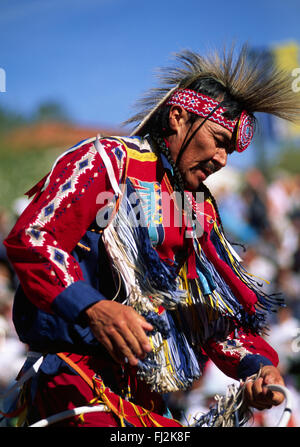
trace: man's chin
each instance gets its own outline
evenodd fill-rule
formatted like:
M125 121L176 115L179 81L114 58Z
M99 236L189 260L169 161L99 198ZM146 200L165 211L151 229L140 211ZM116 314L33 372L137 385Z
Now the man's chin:
M185 190L193 192L195 192L199 191L200 188L201 190L201 186L203 182L198 180L199 181L189 182L185 182Z

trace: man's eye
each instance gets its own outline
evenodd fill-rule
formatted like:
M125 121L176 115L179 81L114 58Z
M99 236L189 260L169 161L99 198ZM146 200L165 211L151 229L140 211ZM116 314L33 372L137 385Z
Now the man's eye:
M227 149L229 146L229 144L225 141L216 137L214 138L215 140L216 146L219 147L225 148L227 151Z
M232 154L234 152L234 148L231 142L220 139L216 137L214 137L215 142L217 147L221 147L225 149L227 153L228 154Z
M224 146L224 143L221 139L214 137L215 142L218 147Z

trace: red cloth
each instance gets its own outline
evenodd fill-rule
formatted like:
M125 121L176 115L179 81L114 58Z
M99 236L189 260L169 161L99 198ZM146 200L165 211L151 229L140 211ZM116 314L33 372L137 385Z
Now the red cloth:
M135 407L128 401L122 399L103 384L102 380L97 378L94 380L95 386L94 390L83 378L85 374L92 382L94 377L97 363L96 358L74 354L65 354L68 360L70 359L83 374L83 375L62 372L56 375L52 376L41 374L39 378L39 387L33 405L35 411L38 410L41 419L57 414L64 411L78 407L85 406L100 394L96 391L102 389L101 384L104 386L105 394L111 406L124 415L124 419L130 424L137 427L154 427L156 426L167 427L175 426L180 427L180 423L172 419L166 418L156 412L152 412L153 406L156 411L162 410L161 397L153 393L149 393L142 383L139 384L141 389L136 390L138 395L134 402L143 402L144 407L135 403ZM56 426L112 427L122 427L120 418L112 411L108 412L103 412L87 413L83 417L83 419L77 416L52 424ZM131 384L134 389L135 385L132 380ZM103 396L100 395L100 399L104 401ZM137 417L137 411L142 417ZM97 361L101 364L101 360Z
M40 415L40 420L64 411L85 405L95 397L91 389L79 376L64 373L54 376L41 375L38 389L34 403L35 409ZM113 413L98 412L85 414L83 420L77 416L56 423L50 426L57 427L78 427L82 426L87 427L116 427L120 426L119 422ZM37 420L29 421L34 424Z

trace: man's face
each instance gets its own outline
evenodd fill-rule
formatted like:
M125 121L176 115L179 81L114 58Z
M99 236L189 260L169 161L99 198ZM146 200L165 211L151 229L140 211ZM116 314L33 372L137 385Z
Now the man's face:
M219 124L207 120L196 133L184 151L178 166L185 183L185 189L193 191L197 191L201 183L210 175L226 166L228 154L233 151L233 146L231 141L232 137L232 133ZM182 144L188 131L187 139L200 124L202 119L200 118L194 123L192 127L188 120L181 120L176 133L169 139L170 147L170 151L174 161L176 161L178 155Z

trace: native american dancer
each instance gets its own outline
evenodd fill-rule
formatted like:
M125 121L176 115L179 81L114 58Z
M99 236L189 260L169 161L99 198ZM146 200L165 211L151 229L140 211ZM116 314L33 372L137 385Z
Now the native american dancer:
M127 122L137 124L130 137L96 137L81 142L64 153L55 163L50 173L29 192L32 200L5 241L8 255L20 280L14 303L13 318L20 340L29 346L29 356L20 374L21 380L31 370L36 371L23 385L14 415L19 415L18 425L33 425L36 421L79 407L91 408L96 411L67 418L57 424L68 426L180 426L167 409L166 393L187 390L201 375L208 357L229 377L243 380L260 371L260 378L247 382L245 396L250 406L261 409L282 403L282 395L266 388L267 383L284 384L277 368L278 356L263 338L268 313L283 303L275 297L266 295L252 275L248 274L225 236L215 200L204 183L207 177L225 166L229 153L245 151L254 134L255 112L269 113L293 121L299 114L299 106L286 75L248 59L244 46L235 59L234 51L206 58L187 50L177 55L178 65L166 70L160 88L152 90L142 103L144 109Z

